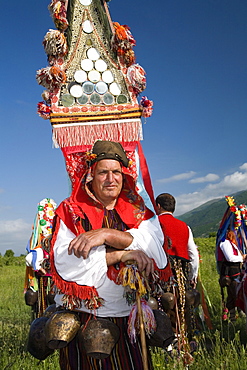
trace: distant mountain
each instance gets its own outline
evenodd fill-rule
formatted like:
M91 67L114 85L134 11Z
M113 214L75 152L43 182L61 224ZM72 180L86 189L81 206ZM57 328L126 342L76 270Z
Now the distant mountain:
M209 237L210 233L217 232L219 225L224 214L228 206L225 198L218 198L205 203L191 211L177 217L179 219L187 223L191 228L195 237ZM247 204L247 191L242 191L229 195L234 197L236 205Z

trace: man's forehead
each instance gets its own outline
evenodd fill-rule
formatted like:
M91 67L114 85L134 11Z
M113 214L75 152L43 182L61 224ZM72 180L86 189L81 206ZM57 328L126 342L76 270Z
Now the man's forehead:
M103 160L98 161L100 162L96 162L95 170L104 170L102 169L109 170L116 170L114 169L122 170L122 168L120 162L117 161L112 159L105 159Z

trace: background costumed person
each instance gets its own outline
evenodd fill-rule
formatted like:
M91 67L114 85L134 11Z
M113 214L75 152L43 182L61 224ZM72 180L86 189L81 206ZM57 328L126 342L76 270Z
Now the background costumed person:
M216 244L216 256L217 268L219 275L219 284L221 289L222 303L222 320L225 321L229 319L232 321L236 320L237 314L236 309L241 316L244 310L246 314L246 275L245 271L247 236L246 222L247 218L247 207L243 204L237 206L232 196L225 196L228 206L224 214L217 233ZM226 301L224 291L226 287L227 295Z
M221 264L220 279L228 277L228 282L226 286L227 290L226 308L230 311L230 320L232 321L236 320L236 303L237 287L237 283L240 282L240 277L242 264L245 260L246 256L238 249L236 236L233 230L228 230L226 235L226 239L220 243L219 247L221 252L219 257L222 262Z
M174 292L177 297L178 306L176 303L174 309L170 310L171 320L173 323L174 329L177 333L180 341L179 345L183 348L183 339L189 331L190 336L192 337L195 326L194 313L190 306L199 305L200 300L194 298L196 294L199 297L199 292L195 290L197 280L199 264L199 256L197 248L194 241L192 232L187 224L173 216L175 210L176 200L170 193L161 193L156 199L157 212L165 237L165 249L168 256L172 271L171 286L167 286L168 292ZM189 347L184 345L184 350L187 351Z
M91 154L92 160L89 169L85 174L79 187L58 208L56 212L56 226L53 236L53 250L51 256L52 273L56 286L61 292L55 299L57 304L81 311L82 324L87 322L90 313L100 317L112 318L121 330L120 339L111 356L103 360L95 360L93 366L90 359L83 350L75 355L78 348L76 337L65 350L61 350L60 364L62 369L67 369L69 365L71 369L108 369L109 364L114 364L112 369L142 369L142 361L138 341L133 347L127 334L127 321L130 309L123 294L123 287L118 285L115 277L118 270L117 264L131 259L136 261L140 271L145 271L147 277L153 269L152 257L159 268L163 269L167 264L166 256L162 248L163 236L157 217L150 210L146 208L142 199L136 192L132 178L124 172L129 162L119 143L96 141Z

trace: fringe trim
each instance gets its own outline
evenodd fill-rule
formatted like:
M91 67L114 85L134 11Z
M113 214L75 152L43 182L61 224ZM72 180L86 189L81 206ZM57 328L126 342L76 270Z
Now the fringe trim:
M70 147L80 145L93 145L95 141L99 139L112 141L119 142L141 141L143 138L141 120L131 122L102 124L92 125L83 125L60 127L53 127L53 143L56 148Z

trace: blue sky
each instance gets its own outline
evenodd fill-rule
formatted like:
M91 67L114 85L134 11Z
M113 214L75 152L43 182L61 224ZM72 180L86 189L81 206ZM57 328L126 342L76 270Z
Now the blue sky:
M247 155L246 151L247 93L247 2L243 0L157 0L150 1L132 0L112 0L108 3L113 21L128 25L137 43L135 49L137 61L146 71L147 87L143 94L154 102L154 113L144 126L144 136L143 147L151 174L155 195L164 192L171 192L177 199L177 215L190 210L209 200L247 189ZM58 203L68 196L69 190L67 175L62 154L59 149L52 148L50 121L45 121L36 114L36 107L41 98L42 88L35 80L36 70L47 66L46 57L42 44L43 37L50 28L55 28L47 8L49 0L27 0L23 2L13 0L5 3L1 16L2 36L0 40L1 90L0 110L1 114L0 159L0 253L11 248L17 256L25 251L39 200L48 197L52 198Z

